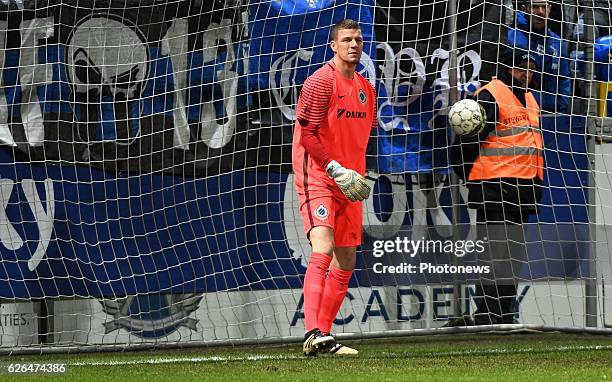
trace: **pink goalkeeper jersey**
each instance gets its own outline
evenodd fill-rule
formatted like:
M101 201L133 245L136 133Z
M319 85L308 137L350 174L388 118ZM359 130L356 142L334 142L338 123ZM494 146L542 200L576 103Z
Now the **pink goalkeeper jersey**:
M371 83L358 73L354 73L353 79L347 79L336 69L334 64L330 62L319 69L305 81L298 100L296 120L293 138L292 159L296 186L299 191L311 185L330 187L335 187L334 182L326 175L324 167L327 163L320 164L315 162L312 157L301 144L302 126L315 126L320 142L329 155L329 160L335 160L343 166L364 175L365 171L365 155L371 129L377 127L375 90Z

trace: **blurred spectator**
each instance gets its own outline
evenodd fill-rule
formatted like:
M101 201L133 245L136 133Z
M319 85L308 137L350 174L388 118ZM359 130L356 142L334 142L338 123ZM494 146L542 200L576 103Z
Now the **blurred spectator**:
M603 36L595 39L594 50L594 56L595 68L594 79L597 81L603 83L598 86L608 86L604 83L612 82L612 36ZM586 60L584 51L577 52L575 70L575 77L580 81L585 78L585 70ZM612 102L612 98L609 93L606 98L608 99L607 116L612 116L612 108L610 108Z
M595 79L602 82L608 82L612 81L612 66L609 64L612 62L611 57L612 40L612 36L604 36L596 39L594 47L595 65Z
M516 16L516 28L508 30L508 41L511 47L517 47L533 52L536 57L537 65L540 70L536 72L533 86L542 111L561 113L569 113L569 97L571 93L570 67L567 50L567 46L558 35L551 31L547 24L550 11L550 4L545 0L532 0L521 3Z
M602 116L612 117L612 90L608 84L612 81L612 36L604 36L596 39L594 44L595 80L599 82L597 92L598 90L599 106L598 104L599 115ZM584 60L584 52L578 59L580 69L578 74L583 78L585 61Z
M594 18L596 30L595 33L595 37L606 36L612 33L611 27L612 29L612 1L605 0L607 1L595 1Z
M612 1L604 0L606 1L594 1L595 9L593 10L594 24L594 35L597 40L598 37L607 36L612 34ZM577 22L573 32L573 39L576 41L585 42L585 32L584 11L579 13Z

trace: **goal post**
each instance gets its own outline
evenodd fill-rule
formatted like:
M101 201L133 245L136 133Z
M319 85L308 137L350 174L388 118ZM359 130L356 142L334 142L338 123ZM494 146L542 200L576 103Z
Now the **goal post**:
M453 172L454 136L447 122L448 109L457 100L470 97L503 69L498 57L516 43L512 29L525 28L524 2L484 0L450 2L431 0L45 0L9 0L0 2L0 353L114 349L301 341L304 332L302 282L310 254L291 173L291 146L297 99L304 80L333 56L328 42L331 25L347 17L359 22L365 42L359 71L377 88L378 128L368 145L367 178L374 194L364 202L364 243L359 247L357 267L333 330L341 339L530 328L612 334L612 257L607 233L612 209L610 129L605 109L609 95L607 40L612 20L602 21L597 2L563 3L551 0L547 26L559 45L539 47L537 38L527 44L546 63L536 71L546 169L538 211L523 229L526 243L519 267L508 270L517 280L515 324L485 327L443 328L455 316L474 313L475 281L466 274L478 268L469 252L477 246L476 211L467 207L468 191ZM508 232L505 241L513 242L514 232Z

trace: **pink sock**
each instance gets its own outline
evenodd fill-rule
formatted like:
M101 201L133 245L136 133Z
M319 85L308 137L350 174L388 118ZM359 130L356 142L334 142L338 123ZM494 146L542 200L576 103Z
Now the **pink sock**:
M317 327L317 322L322 298L325 285L325 275L331 262L331 257L321 253L313 252L310 259L304 278L304 289L303 287L304 301L305 330L309 331Z
M353 271L345 271L332 266L328 274L323 293L321 308L318 317L318 328L324 333L329 333L334 320L337 315L348 290L348 285Z

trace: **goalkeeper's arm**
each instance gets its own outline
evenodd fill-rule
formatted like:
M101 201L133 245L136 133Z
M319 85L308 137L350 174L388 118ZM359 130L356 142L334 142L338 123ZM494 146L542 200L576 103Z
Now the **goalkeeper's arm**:
M327 173L336 183L345 196L352 201L361 201L368 198L370 191L370 187L366 182L363 176L351 169L347 169L342 166L336 161L331 159L330 156L321 143L318 134L318 126L312 126L306 121L299 121L302 128L301 143L304 148L311 156L315 162L325 169Z

